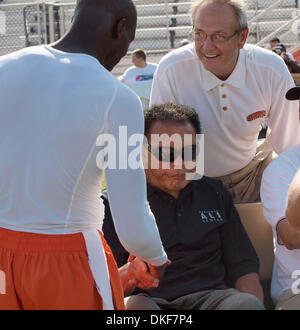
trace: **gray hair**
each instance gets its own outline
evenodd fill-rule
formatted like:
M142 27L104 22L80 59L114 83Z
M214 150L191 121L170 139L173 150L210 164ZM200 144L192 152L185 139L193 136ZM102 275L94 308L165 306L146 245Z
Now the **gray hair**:
M237 21L237 29L239 34L242 30L244 30L248 28L248 26L247 17L245 9L246 9L245 4L243 0L195 0L191 7L190 13L191 13L192 24L194 25L195 16L198 10L198 9L207 4L215 3L224 4L222 3L227 4L233 8Z

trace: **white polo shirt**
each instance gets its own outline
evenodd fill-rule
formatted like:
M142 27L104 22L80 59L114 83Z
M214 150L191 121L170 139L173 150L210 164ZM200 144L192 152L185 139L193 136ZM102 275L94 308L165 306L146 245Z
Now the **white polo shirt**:
M295 279L292 278L292 273L296 270L300 269L300 249L289 250L283 245L278 244L276 226L279 220L285 217L285 209L289 186L300 166L300 144L299 144L287 150L274 159L264 172L261 185L261 198L263 205L263 212L266 219L272 227L274 239L275 265L272 280L271 294L274 300L277 301L280 295L285 291L290 289Z
M124 81L126 83L143 82L148 81L152 81L154 73L157 67L157 64L153 63L147 63L147 65L143 68L141 68L134 66L129 67L124 73L121 77Z
M299 110L297 102L289 102L285 100L285 94L289 88L294 87L294 82L284 62L279 56L272 52L253 45L246 44L240 53L236 67L227 80L223 81L210 72L206 70L197 56L194 42L169 53L161 60L154 76L150 101L150 105L168 102L173 102L190 106L197 111L203 131L205 148L204 153L205 175L213 177L229 174L244 167L252 160L255 155L258 135L263 122L267 117L271 131L269 138L272 146L276 153L280 153L287 148L300 141Z

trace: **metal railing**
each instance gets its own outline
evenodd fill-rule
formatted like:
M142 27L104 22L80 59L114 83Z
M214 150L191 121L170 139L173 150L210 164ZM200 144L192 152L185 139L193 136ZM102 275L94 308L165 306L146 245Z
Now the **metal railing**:
M0 4L0 55L2 55L27 46L53 42L62 36L70 26L76 2L64 3L42 2L40 3L20 3L13 5ZM187 38L191 40L191 23L189 13L191 1L185 0L135 0L138 14L136 37L130 46L129 52L136 48L143 48L150 54L164 54L174 48L179 47L182 40ZM297 0L247 0L248 8L247 13L249 21L250 31L248 42L267 47L271 37L280 35L281 41L288 46L295 46L299 40L298 24L299 20L298 4Z
M296 16L292 19L291 20L286 22L273 32L268 35L257 43L257 45L261 46L265 46L269 40L276 36L277 37L281 40L286 40L287 37L291 40L292 37L294 37L293 39L298 41L299 40L298 35L298 26L300 18L299 14L299 10ZM293 23L294 23L298 24L297 25L296 31L293 27L291 27ZM286 31L283 34L282 31Z

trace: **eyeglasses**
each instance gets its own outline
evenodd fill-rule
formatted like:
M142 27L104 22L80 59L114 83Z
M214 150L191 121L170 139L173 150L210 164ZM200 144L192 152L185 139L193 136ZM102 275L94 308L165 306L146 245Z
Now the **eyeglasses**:
M211 41L215 44L223 44L230 40L231 39L236 35L238 34L238 30L235 31L233 35L229 36L227 36L223 33L216 33L209 35L207 34L203 31L198 31L192 30L195 41L197 41L203 43L208 38L206 37L210 37Z
M171 147L157 146L153 146L150 144L148 144L148 152L152 153L155 158L160 161L173 163L178 157L180 155L183 161L188 161L195 160L197 155L197 145L195 144L183 147L184 148L178 149Z

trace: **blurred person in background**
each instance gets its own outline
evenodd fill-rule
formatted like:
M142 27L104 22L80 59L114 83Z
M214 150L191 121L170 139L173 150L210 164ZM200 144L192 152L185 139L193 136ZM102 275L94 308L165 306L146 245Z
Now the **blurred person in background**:
M291 73L300 73L300 67L299 63L295 60L291 54L286 51L286 47L281 43L279 43L271 50L274 52L278 55L282 57L290 72Z
M144 111L148 107L149 103L150 95L152 86L153 76L157 67L157 63L147 63L147 56L146 52L142 49L137 49L132 52L131 58L133 65L126 70L123 75L118 78L123 82L135 92L140 98L142 102Z

